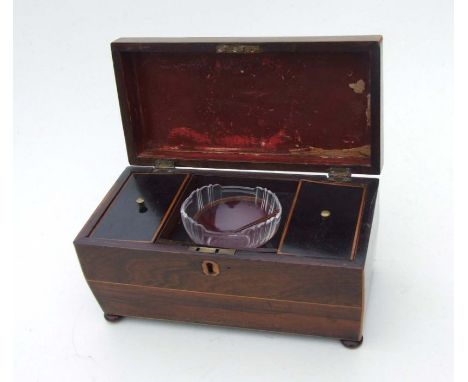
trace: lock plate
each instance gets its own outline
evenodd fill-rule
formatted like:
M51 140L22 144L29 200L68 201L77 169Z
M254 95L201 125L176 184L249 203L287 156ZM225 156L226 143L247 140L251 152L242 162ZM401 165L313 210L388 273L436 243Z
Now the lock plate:
M236 251L235 249L221 248L201 247L197 247L193 246L188 248L190 249L190 250L205 254L211 254L230 255L234 255Z

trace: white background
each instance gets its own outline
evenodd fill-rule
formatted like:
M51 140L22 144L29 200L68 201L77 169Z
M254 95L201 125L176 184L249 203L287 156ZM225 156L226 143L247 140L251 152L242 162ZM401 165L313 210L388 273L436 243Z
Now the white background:
M285 381L339 381L343 380L396 381L449 381L452 375L452 137L452 7L450 1L257 1L235 2L185 1L55 1L41 2L21 0L15 2L15 121L16 241L21 249L16 255L15 272L15 375L17 381ZM84 280L71 241L127 163L109 48L110 41L121 36L263 36L352 35L356 34L384 34L384 134L385 158L380 187L380 219L374 277L364 331L365 343L354 352L331 340L163 322L127 319L114 326L107 323Z

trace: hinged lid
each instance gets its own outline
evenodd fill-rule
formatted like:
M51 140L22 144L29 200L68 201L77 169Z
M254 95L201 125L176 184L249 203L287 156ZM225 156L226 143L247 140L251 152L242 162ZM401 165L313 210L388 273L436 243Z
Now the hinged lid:
M270 39L120 39L111 43L118 91L129 160L131 164L154 165L156 160L170 159L171 165L180 166L328 172L330 168L344 167L353 173L379 174L381 169L380 130L380 60L381 36L365 37Z

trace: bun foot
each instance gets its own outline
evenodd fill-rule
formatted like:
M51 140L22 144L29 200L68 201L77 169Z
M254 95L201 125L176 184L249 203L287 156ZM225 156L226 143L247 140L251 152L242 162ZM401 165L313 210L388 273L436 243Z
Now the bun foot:
M120 321L123 317L124 316L116 315L112 314L104 313L104 318L109 322L115 323L116 322Z
M343 345L344 346L349 349L355 349L359 347L360 347L363 342L363 337L361 337L362 338L358 341L341 339L340 341Z

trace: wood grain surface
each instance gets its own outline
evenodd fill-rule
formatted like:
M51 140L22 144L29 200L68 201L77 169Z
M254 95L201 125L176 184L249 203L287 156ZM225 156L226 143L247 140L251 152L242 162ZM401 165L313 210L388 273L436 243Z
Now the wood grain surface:
M262 299L247 298L235 296L227 296L185 291L172 291L159 288L96 282L89 282L90 286L99 301L102 308L105 312L127 316L162 319L248 328L332 337L344 339L359 340L361 336L360 322L361 318L361 309L353 307L343 307Z

